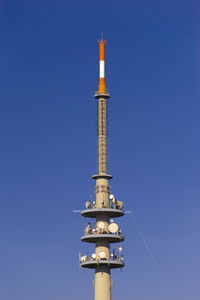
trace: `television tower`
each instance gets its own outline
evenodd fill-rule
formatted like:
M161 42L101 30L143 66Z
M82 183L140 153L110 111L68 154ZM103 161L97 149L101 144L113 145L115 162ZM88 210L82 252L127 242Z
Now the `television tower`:
M95 252L91 255L80 255L80 266L83 268L95 269L95 275L94 285L95 293L95 300L111 300L111 279L110 274L111 269L124 267L122 251L121 246L110 250L110 244L122 242L124 239L121 231L113 219L124 215L123 206L123 202L116 200L115 196L110 193L109 180L112 179L112 175L107 174L107 102L110 97L110 93L106 90L105 79L105 46L106 42L103 38L99 40L99 50L100 54L99 63L99 90L94 94L94 98L97 99L98 115L98 170L97 174L91 177L96 180L96 197L95 201L91 200L86 202L86 209L80 212L83 217L90 218L94 221L94 229L90 222L88 224L84 231L84 235L80 238L84 242L91 243L95 243Z

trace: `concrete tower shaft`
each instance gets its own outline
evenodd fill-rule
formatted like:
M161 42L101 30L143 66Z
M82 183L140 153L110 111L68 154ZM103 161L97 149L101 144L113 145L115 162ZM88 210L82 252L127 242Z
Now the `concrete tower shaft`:
M95 300L110 300L111 298L111 284L110 269L108 266L103 267L99 266L101 267L96 268L95 273Z

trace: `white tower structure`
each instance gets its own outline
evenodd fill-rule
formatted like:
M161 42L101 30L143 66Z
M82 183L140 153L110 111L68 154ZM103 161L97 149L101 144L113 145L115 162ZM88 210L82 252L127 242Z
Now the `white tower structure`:
M123 204L121 201L116 200L114 195L110 194L109 180L112 179L112 175L107 174L107 102L110 97L110 95L105 86L105 40L102 39L98 41L99 43L100 54L99 65L99 89L94 96L97 100L98 112L98 170L97 174L91 177L96 181L96 197L95 201L90 200L86 202L86 208L81 213L83 217L93 219L95 223L94 229L90 222L85 229L84 234L81 238L82 242L95 243L95 254L80 256L80 266L83 268L95 269L95 275L94 285L95 293L95 300L111 300L111 269L120 268L124 267L122 248L118 246L116 249L111 250L110 247L113 243L121 243L124 239L120 229L113 219L124 215Z

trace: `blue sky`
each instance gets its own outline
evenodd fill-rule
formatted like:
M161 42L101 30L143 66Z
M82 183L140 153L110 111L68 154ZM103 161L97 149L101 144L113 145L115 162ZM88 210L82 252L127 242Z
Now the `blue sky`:
M81 244L80 240L86 221L77 214L73 214L71 210L83 208L85 202L94 192L94 181L90 178L96 171L96 106L92 95L98 87L98 39L102 31L108 42L106 46L106 83L111 95L109 102L109 171L114 177L111 183L112 191L118 199L124 201L126 210L133 210L136 218L158 264L158 268L154 266L129 215L118 221L125 235L123 247L126 266L122 271L112 271L113 284L112 299L141 300L199 300L200 252L199 228L200 192L200 141L199 96L200 42L199 38L200 6L199 1L148 1L88 1L2 0L0 6L0 171L0 298L4 300L36 300L93 299L93 271L79 270L78 251L93 253L93 246Z

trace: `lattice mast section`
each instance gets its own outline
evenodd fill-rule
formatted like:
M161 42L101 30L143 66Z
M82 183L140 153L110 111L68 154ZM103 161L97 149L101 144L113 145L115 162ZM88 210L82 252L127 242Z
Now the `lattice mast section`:
M106 174L107 170L107 100L103 98L100 98L98 101L98 146L98 174Z

